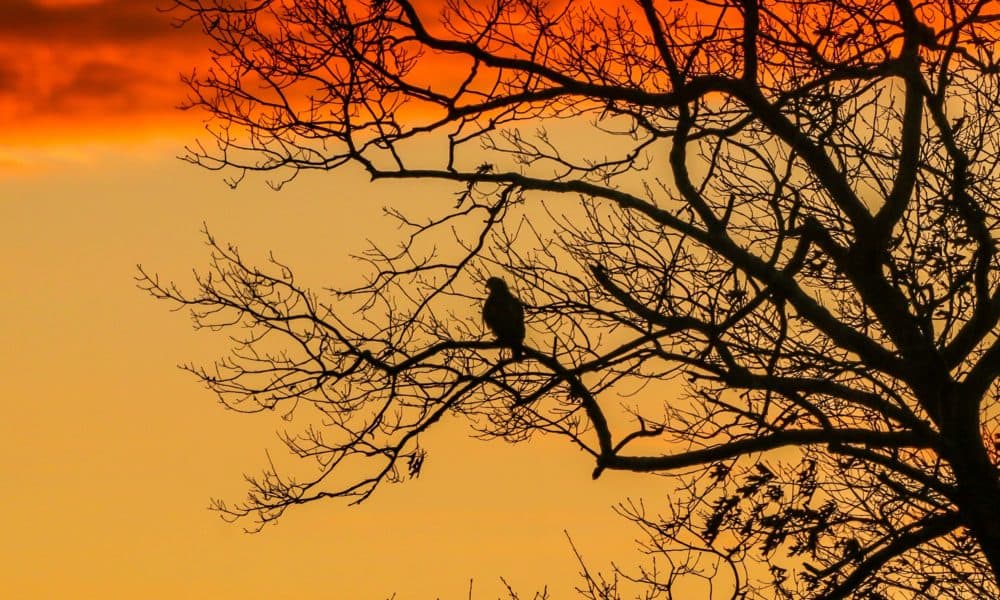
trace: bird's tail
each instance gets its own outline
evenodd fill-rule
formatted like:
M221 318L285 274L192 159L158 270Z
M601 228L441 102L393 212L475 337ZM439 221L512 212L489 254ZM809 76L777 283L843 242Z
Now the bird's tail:
M521 361L523 358L523 346L517 345L512 347L512 359L515 361Z

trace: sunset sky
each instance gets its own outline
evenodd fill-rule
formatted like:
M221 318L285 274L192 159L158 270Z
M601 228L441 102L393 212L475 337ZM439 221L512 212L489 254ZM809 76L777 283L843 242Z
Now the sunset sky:
M250 417L229 413L176 364L208 362L226 350L224 337L191 330L189 317L151 299L135 287L136 263L183 283L207 262L201 226L255 258L272 251L315 288L359 281L361 268L346 259L370 237L387 239L392 230L378 215L401 188L370 185L362 174L349 170L305 176L278 194L256 181L230 191L218 173L202 171L175 158L200 133L203 115L176 110L186 94L178 76L205 62L205 43L197 30L172 28L170 16L157 11L167 0L0 0L0 256L0 333L0 369L5 385L0 422L0 469L4 530L0 538L0 598L389 598L466 598L470 578L475 580L473 598L497 598L502 575L527 598L547 584L557 599L570 596L578 568L563 530L567 530L591 567L606 570L612 558L627 568L639 560L632 547L636 531L610 509L619 500L644 497L654 510L668 486L664 479L615 472L591 481L592 460L555 439L517 446L473 441L461 422L448 423L422 442L431 454L419 480L384 488L360 508L329 501L290 511L278 525L251 536L206 510L211 497L239 500L245 491L242 473L256 472L278 445L274 432L283 426L274 416ZM411 188L407 194L435 194L434 187Z

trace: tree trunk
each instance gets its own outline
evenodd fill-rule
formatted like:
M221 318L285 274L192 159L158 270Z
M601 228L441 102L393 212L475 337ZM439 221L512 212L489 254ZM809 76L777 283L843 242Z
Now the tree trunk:
M955 456L950 461L955 472L958 494L957 503L971 534L975 537L991 567L995 581L1000 587L1000 483L996 466L991 463L978 431L966 431L962 436L948 436L954 445Z

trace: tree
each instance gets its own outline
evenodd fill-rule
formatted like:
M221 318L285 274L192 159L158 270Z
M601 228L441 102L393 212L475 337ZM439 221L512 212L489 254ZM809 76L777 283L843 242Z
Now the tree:
M362 502L382 483L418 474L425 458L418 439L446 413L465 415L478 434L522 441L539 434L562 436L594 457L594 478L611 469L677 474L685 484L662 516L632 504L621 511L647 531L650 552L671 555L672 571L634 574L656 596L704 559L732 569L734 597L997 597L1000 555L1000 486L997 468L1000 278L997 253L1000 143L1000 69L995 52L1000 14L988 0L761 0L573 2L546 0L349 1L176 0L183 19L200 23L213 42L215 67L190 78L191 105L213 116L215 148L191 147L188 161L233 173L234 186L249 172L274 172L278 187L302 170L361 166L375 179L432 179L453 183L456 197L446 203L392 204L392 214L409 230L398 252L371 250L369 282L323 300L297 284L285 265L253 266L212 238L212 265L190 293L142 272L141 283L152 295L192 309L197 325L246 332L231 358L193 372L235 409L313 411L329 424L285 440L293 453L321 467L307 480L265 470L242 505L216 504L222 514L263 525L297 504L333 497ZM507 278L524 302L528 327L522 363L506 359L479 319L484 282L490 275ZM591 598L615 594L588 577ZM665 395L667 381L683 383L684 393ZM581 130L599 143L578 143Z

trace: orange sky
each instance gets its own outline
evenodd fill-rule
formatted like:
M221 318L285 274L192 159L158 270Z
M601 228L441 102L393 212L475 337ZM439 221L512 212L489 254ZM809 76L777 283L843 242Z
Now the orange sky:
M564 534L567 529L593 566L635 565L634 530L610 510L620 499L645 497L651 507L660 507L668 481L636 474L610 472L593 482L591 459L558 439L515 445L471 441L462 422L452 420L421 441L430 454L420 479L380 489L368 503L354 508L332 500L294 510L258 535L247 535L206 509L210 497L238 499L246 492L242 473L255 473L266 461L265 448L278 457L282 451L273 433L289 426L273 414L245 417L221 409L212 395L174 365L186 361L209 362L227 349L223 336L191 331L189 319L137 291L133 281L136 262L186 283L191 268L208 260L198 231L204 221L220 239L237 243L248 257L262 258L269 249L296 268L299 281L316 289L361 278L345 255L363 247L365 237L388 239L393 233L378 216L385 202L404 193L401 184L372 187L361 173L308 174L279 194L253 184L231 192L217 176L173 160L174 145L158 145L94 149L85 161L52 161L49 168L3 177L4 195L0 201L0 376L5 381L0 422L0 506L6 523L0 541L0 598L335 598L383 600L398 591L397 599L465 598L469 579L475 578L476 600L499 598L501 575L528 595L548 584L558 598L570 597L578 571ZM408 187L405 194L418 201L441 196L442 189Z
M475 600L498 598L503 575L526 597L547 584L555 599L571 597L578 570L563 531L568 530L593 568L607 570L611 560L628 569L641 559L633 550L636 530L610 510L627 497L644 498L653 513L663 506L670 480L637 474L609 472L592 481L593 461L557 439L517 445L471 441L461 422L450 422L421 441L430 455L419 480L382 488L360 508L329 501L290 511L279 523L252 537L206 510L210 496L238 500L245 491L242 472L256 473L266 460L265 449L282 452L273 432L286 426L273 415L243 417L221 409L212 395L174 365L184 362L207 363L227 349L223 336L191 331L189 319L136 290L135 263L181 281L208 261L199 231L204 222L218 238L258 258L273 250L307 285L349 287L363 276L346 255L363 250L366 238L390 240L399 233L380 215L383 207L403 197L418 202L450 194L449 188L399 183L372 184L357 170L305 174L279 194L254 181L229 191L220 174L203 171L175 159L201 128L202 115L175 110L186 94L179 76L205 60L205 41L196 27L173 28L170 15L156 11L170 0L0 0L0 293L0 409L0 506L5 521L0 537L0 598L318 598L377 599L467 598L468 580L475 578Z
M96 137L134 136L140 129L144 134L165 132L181 123L191 123L174 109L185 96L178 74L190 71L204 56L204 43L195 27L173 28L171 16L155 9L166 5L168 0L5 0L0 3L0 131L4 132L0 143L77 140Z
M433 198L449 192L432 186L372 185L357 171L305 175L279 194L251 181L234 193L219 176L175 160L201 125L199 115L174 110L185 95L178 79L205 55L199 33L170 27L170 17L154 11L161 0L0 0L0 334L0 375L5 383L0 403L0 506L5 522L0 541L0 598L340 598L377 599L466 598L469 578L476 579L474 599L498 597L504 575L527 597L547 583L557 599L569 596L578 571L563 531L568 530L594 567L606 568L612 558L631 566L634 531L609 509L619 499L646 496L655 509L668 483L659 478L615 472L591 481L592 461L558 440L517 446L469 441L461 423L452 422L422 442L431 454L420 480L382 489L366 505L350 508L332 501L290 512L277 526L251 537L206 510L210 496L238 499L245 490L241 473L256 472L266 459L264 449L280 452L273 433L286 424L263 417L241 417L220 409L213 396L174 366L181 361L209 362L225 350L224 338L190 330L188 319L134 289L135 263L180 280L207 260L198 231L205 222L217 236L260 258L271 249L317 289L362 277L346 256L363 248L365 237L391 239L395 229L378 215L394 197Z
M207 63L207 41L196 22L177 28L177 13L165 10L173 5L172 0L0 0L0 132L0 146L125 139L132 140L165 135L179 137L199 130L201 115L184 113L175 109L187 95L179 76ZM418 0L417 6L432 7L441 0ZM427 25L434 29L436 18L427 16ZM619 5L621 0L607 0L610 7Z

